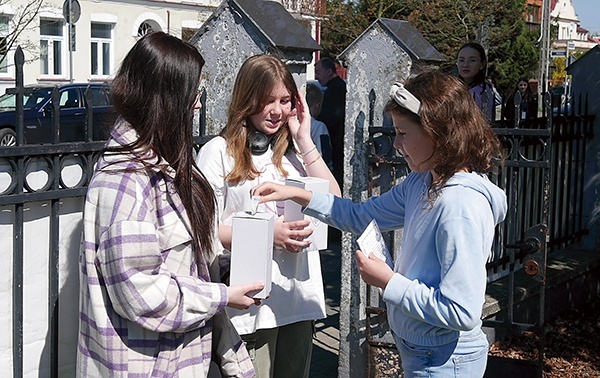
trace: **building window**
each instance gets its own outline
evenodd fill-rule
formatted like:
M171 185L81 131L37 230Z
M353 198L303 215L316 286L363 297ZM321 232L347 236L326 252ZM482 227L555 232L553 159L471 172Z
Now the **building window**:
M182 40L187 42L188 41L195 35L198 29L182 27L182 34L181 38Z
M63 75L63 69L64 31L64 22L56 19L40 19L40 36L41 34L40 51L41 73L43 75Z
M540 24L540 17L539 12L540 8L539 7L532 4L527 5L527 22L531 23Z
M138 29L138 32L137 37L140 38L150 33L154 30L152 26L149 22L145 21L141 23Z
M107 76L111 74L112 68L112 34L113 26L112 24L98 23L91 23L91 74L97 76Z
M9 33L9 20L8 16L0 15L0 74L7 74L8 72L9 61L8 46L7 38Z

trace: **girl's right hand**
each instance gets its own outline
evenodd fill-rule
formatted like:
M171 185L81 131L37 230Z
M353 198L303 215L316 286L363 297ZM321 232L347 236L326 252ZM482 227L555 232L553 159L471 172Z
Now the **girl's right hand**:
M302 151L302 147L309 148L311 144L315 145L310 135L311 125L311 116L308 105L305 98L305 94L303 91L299 91L299 96L296 102L296 108L292 111L291 116L288 120L289 128L293 138L301 149Z
M265 285L261 281L256 283L241 285L234 285L228 287L228 302L227 306L233 308L240 310L244 310L249 308L253 304L258 306L261 302L260 299L255 299L249 296L263 289Z
M307 206L312 196L312 192L306 190L301 188L282 185L271 182L265 182L253 188L251 192L253 196L261 196L259 203L263 203L273 201L277 201L292 200L302 206Z

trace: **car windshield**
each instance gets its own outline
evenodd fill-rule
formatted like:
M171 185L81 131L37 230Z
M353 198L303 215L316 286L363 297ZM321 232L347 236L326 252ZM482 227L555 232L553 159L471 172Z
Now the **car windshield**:
M50 88L41 88L39 89L35 89L28 94L24 95L24 108L28 109L34 107L40 103L50 96L52 89ZM16 108L16 95L6 93L0 97L0 109L12 109Z
M1 96L0 97L0 108L2 109L6 109L15 108L16 106L16 99L15 95L9 94L5 94Z

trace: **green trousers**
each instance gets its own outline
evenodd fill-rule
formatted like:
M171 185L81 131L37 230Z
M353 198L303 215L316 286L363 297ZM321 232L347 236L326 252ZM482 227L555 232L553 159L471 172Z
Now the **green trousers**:
M308 378L309 374L312 351L312 341L314 333L314 321L303 321L271 329L261 329L252 334L241 335L254 365L257 378Z

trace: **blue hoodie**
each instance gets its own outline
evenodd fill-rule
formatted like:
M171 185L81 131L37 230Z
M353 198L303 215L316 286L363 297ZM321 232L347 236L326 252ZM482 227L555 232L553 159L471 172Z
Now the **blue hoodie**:
M329 194L313 193L312 199L304 212L342 230L361 234L372 219L376 219L382 231L404 228L401 247L395 258L394 275L383 292L383 299L387 304L389 323L396 339L400 338L419 345L430 346L443 345L458 339L462 335L479 332L487 278L485 265L491 251L496 225L504 220L507 209L505 193L485 176L475 173L460 172L453 175L439 193L439 197L431 207L427 201L427 189L431 180L430 172L409 174L405 180L382 195L358 204Z

